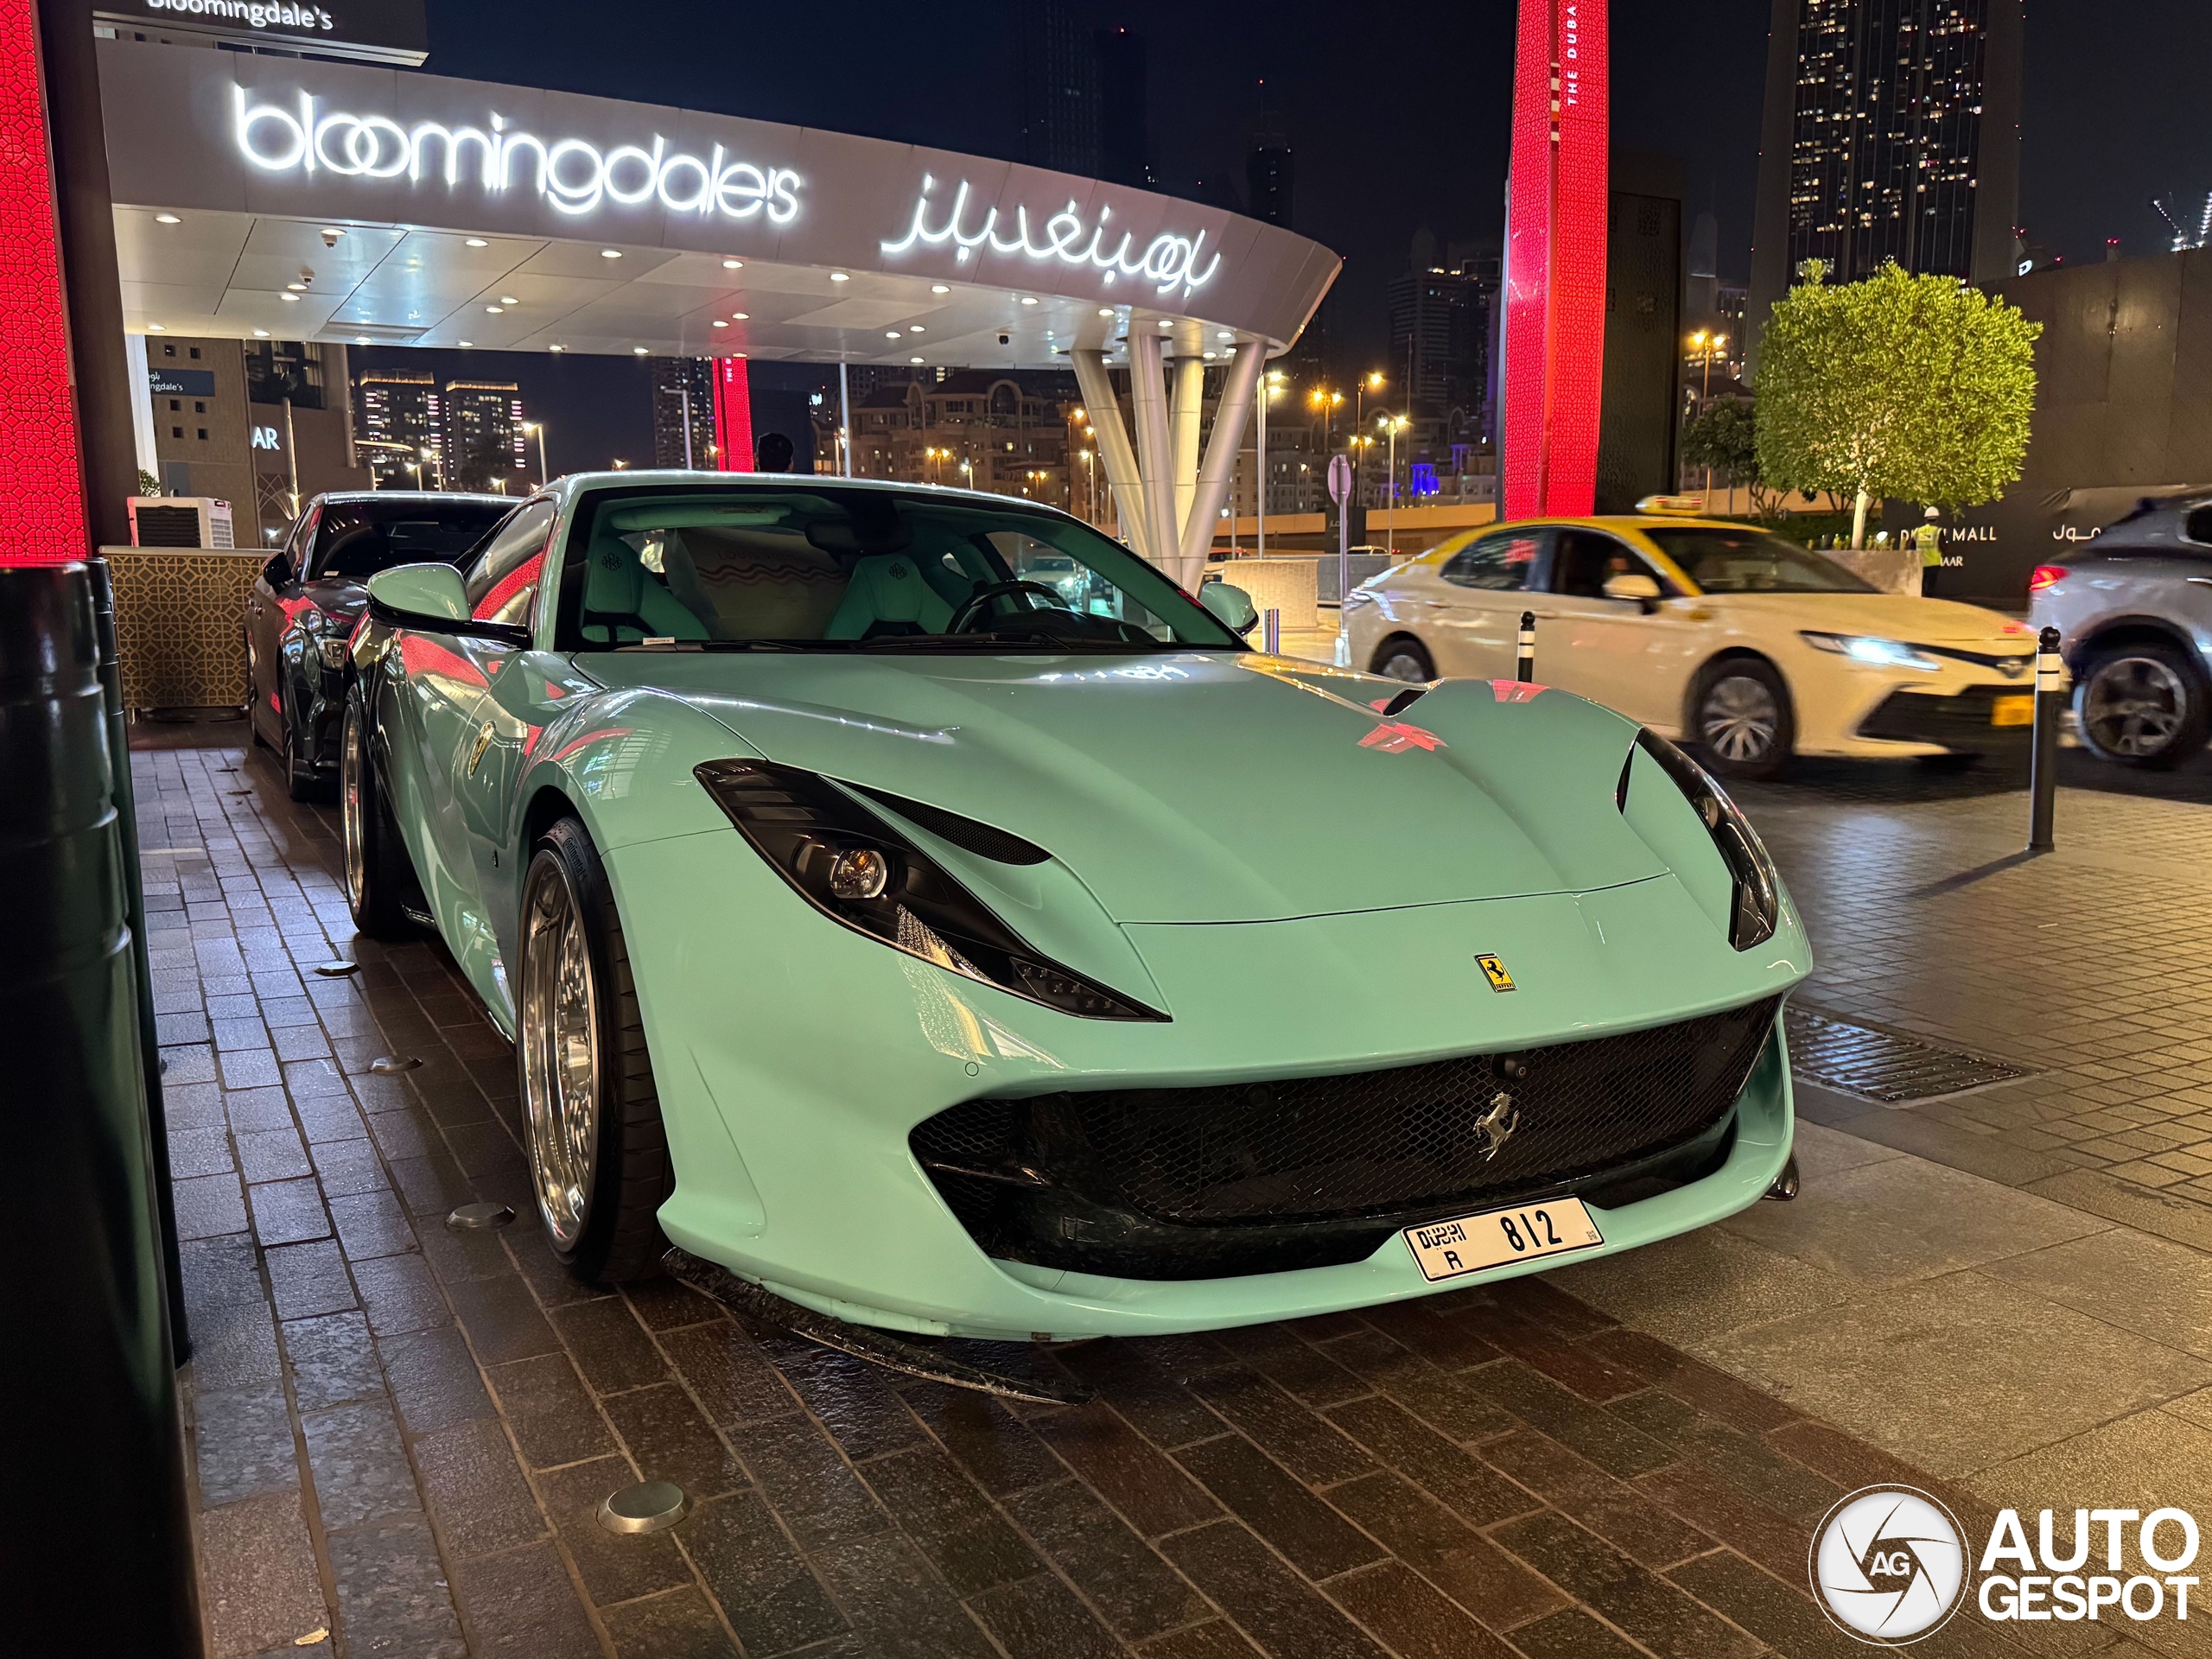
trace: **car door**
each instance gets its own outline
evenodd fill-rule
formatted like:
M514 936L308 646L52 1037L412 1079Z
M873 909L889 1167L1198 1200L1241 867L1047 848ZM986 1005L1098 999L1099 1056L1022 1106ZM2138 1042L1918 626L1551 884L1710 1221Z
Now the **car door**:
M300 599L302 578L321 511L319 504L312 506L297 519L250 590L247 606L246 632L251 722L268 741L280 743L283 714L280 639Z
M405 690L397 711L401 729L389 735L390 747L408 746L415 758L421 798L410 804L417 831L416 868L447 944L483 996L503 996L496 970L499 960L464 820L461 784L479 758L480 714L492 676L514 651L497 642L403 628L396 636ZM502 620L518 607L525 615L556 511L553 501L530 502L509 518L464 573L464 588L473 614L480 620Z
M1552 532L1545 527L1518 527L1480 537L1446 559L1436 572L1433 587L1421 595L1427 624L1421 632L1431 646L1439 671L1446 676L1510 679L1515 676L1520 617L1531 603L1531 583Z
M1641 722L1670 728L1677 721L1684 695L1684 678L1696 644L1680 584L1626 540L1602 530L1576 524L1558 531L1544 580L1545 590L1530 607L1536 614L1535 677L1539 682L1574 692ZM1604 584L1614 575L1643 575L1656 583L1662 598L1656 603L1606 597Z

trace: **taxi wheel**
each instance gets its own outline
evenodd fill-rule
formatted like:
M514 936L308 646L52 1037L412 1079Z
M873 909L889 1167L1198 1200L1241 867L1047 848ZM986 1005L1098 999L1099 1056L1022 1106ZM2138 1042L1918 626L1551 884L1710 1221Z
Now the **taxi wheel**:
M1794 718L1789 693L1777 670L1762 658L1745 657L1726 659L1709 666L1700 677L1693 701L1693 731L1717 772L1727 778L1753 780L1774 778L1788 766L1794 751Z
M548 1246L569 1274L586 1282L637 1281L655 1276L668 1245L658 1225L658 1211L674 1188L672 1166L621 924L602 862L581 823L564 817L539 837L526 874L521 904L517 1057L532 1185Z
M1437 678L1433 664L1424 647L1414 639L1401 637L1388 641L1375 652L1370 671L1392 679L1415 683L1427 683Z
M2082 740L2100 759L2148 769L2169 768L2196 753L2207 742L2209 716L2207 690L2194 666L2181 651L2161 643L2145 643L2099 651L2085 665L2075 689L2075 707Z

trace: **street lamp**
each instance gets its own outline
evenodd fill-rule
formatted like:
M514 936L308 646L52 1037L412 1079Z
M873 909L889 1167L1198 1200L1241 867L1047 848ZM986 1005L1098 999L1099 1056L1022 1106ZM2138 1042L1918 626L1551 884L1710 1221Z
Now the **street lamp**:
M1255 513L1256 521L1255 556L1265 557L1265 524L1268 479L1266 462L1268 408L1271 402L1286 391L1287 373L1278 369L1267 372L1257 410L1257 427Z
M550 481L545 453L545 426L543 422L526 422L522 424L525 435L535 434L540 465L540 488Z
M1396 435L1411 424L1407 416L1378 416L1377 429L1385 432L1388 438L1388 456L1386 475L1386 553L1395 557L1395 447Z
M1096 509L1095 473L1095 451L1086 448L1082 453L1086 469L1086 519L1096 529L1098 524L1098 516Z
M1713 355L1726 346L1726 334L1700 330L1692 335L1690 342L1701 359L1703 372L1698 413L1702 416L1709 405L1710 371ZM1709 461L1705 471L1705 492L1708 506L1712 483L1712 469Z

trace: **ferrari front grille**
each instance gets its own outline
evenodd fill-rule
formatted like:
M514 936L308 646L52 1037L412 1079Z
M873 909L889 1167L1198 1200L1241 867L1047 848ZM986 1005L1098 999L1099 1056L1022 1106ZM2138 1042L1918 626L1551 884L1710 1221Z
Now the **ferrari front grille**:
M1611 1179L1721 1132L1774 1024L1778 997L1629 1033L1364 1072L1224 1085L1075 1092L964 1102L918 1124L909 1138L913 1153L976 1241L991 1255L1132 1276L1197 1277L1171 1260L1179 1236L1199 1259L1248 1257L1284 1266L1359 1258L1393 1227ZM1262 1234L1285 1248L1258 1250Z

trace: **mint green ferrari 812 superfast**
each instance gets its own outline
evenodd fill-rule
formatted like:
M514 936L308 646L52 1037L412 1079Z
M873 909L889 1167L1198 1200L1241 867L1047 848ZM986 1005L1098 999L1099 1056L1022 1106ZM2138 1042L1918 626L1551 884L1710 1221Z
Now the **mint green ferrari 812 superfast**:
M616 1280L684 1263L844 1330L1022 1340L1208 1329L1413 1298L1625 1249L1713 1222L1795 1180L1783 998L1810 969L1804 931L1758 839L1720 788L1670 743L1577 696L1516 682L1403 683L1250 649L1251 601L1229 578L1197 598L1078 518L1014 498L817 476L613 472L563 479L519 505L467 563L385 570L354 638L340 751L346 885L358 925L378 938L434 926L518 1052L518 1122L546 1243L573 1274Z

